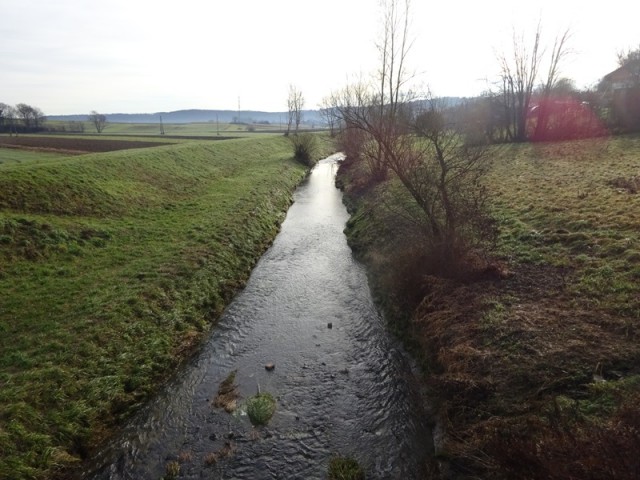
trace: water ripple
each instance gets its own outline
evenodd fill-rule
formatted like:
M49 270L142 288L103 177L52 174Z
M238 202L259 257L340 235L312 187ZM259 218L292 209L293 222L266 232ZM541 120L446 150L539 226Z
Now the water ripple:
M342 232L348 216L334 183L335 157L321 162L298 191L277 239L256 266L245 289L232 302L199 355L97 457L84 476L98 480L153 479L163 476L168 462L180 460L180 479L304 479L325 478L330 457L337 454L354 456L366 469L368 478L424 479L423 465L430 449L430 435L412 388L410 369L399 345L388 334L372 300L363 267L354 261ZM230 415L210 405L220 383L231 370L236 370L239 390L244 399L260 389L275 394L279 406L268 427L253 429L245 415ZM277 364L273 373L263 369L266 362ZM217 452L217 462L210 461Z

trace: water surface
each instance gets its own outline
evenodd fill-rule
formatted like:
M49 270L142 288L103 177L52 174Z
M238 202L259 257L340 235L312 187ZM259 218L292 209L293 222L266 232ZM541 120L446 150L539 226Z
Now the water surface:
M348 218L341 193L334 185L337 155L320 162L300 188L274 243L257 264L245 289L233 300L200 353L165 390L125 427L123 433L101 452L85 477L96 479L157 479L165 475L168 463L178 461L180 465L179 479L325 479L330 458L336 454L353 456L365 467L367 478L424 479L423 466L431 450L430 436L418 397L413 391L409 363L399 344L389 335L371 297L364 268L353 257L342 231ZM253 428L245 414L231 415L211 405L220 383L232 370L237 370L236 380L244 400L258 391L271 392L277 399L277 411L268 426ZM273 362L276 368L269 373L263 366ZM218 452L219 461L211 462L214 452Z

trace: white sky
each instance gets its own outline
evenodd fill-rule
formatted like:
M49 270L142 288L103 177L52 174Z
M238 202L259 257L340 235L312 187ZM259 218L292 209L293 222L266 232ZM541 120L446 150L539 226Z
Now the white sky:
M289 83L297 86L306 98L305 108L317 108L322 98L352 80L375 71L377 54L374 41L380 30L380 8L377 0L0 0L0 101L11 105L22 102L41 108L47 114L87 113L93 109L103 113L150 113L183 109L238 109L238 97L243 110L285 111ZM640 45L640 3L636 0L543 0L524 2L517 0L412 0L412 36L416 39L410 58L412 69L419 73L419 81L437 96L469 96L479 94L497 74L496 53L509 48L513 29L531 32L541 18L544 38L551 45L556 34L568 27L573 31L570 46L574 53L564 64L563 75L575 80L579 87L592 85L616 66L616 52Z

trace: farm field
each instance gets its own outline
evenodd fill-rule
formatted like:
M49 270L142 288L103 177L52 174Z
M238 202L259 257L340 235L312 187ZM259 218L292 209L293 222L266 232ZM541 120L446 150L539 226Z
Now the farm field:
M201 123L183 123L175 124L163 123L164 135L161 134L160 124L159 123L107 123L102 135L156 136L160 138L164 136L203 137L215 137L220 136L225 137L234 136L255 135L261 133L281 133L287 128L286 124L270 124L218 123L213 122ZM58 129L66 128L66 123L61 121L50 121L46 124L51 128ZM83 122L85 134L92 135L96 134L95 128L88 122Z
M212 142L195 142L66 157L35 153L29 162L0 164L0 348L0 478L50 478L82 460L102 439L150 397L184 357L189 356L235 292L246 280L254 264L278 231L295 187L307 170L292 159L291 146L282 136Z
M0 135L0 148L27 149L72 154L95 152L103 152L139 148L144 148L162 145L172 142L160 141L150 141L147 139L132 139L93 137L65 136L37 135L24 135L16 136Z

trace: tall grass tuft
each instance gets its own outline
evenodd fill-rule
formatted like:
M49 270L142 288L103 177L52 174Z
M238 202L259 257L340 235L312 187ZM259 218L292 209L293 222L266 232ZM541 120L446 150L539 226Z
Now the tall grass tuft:
M248 399L247 404L247 413L251 421L255 425L266 425L274 414L276 407L276 402L272 395L268 393L258 393L258 394Z
M331 459L329 464L328 475L328 480L365 480L365 474L362 468L356 460L350 457L335 456Z

